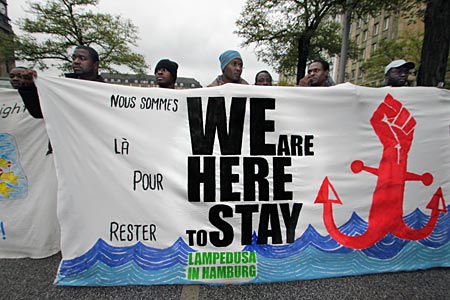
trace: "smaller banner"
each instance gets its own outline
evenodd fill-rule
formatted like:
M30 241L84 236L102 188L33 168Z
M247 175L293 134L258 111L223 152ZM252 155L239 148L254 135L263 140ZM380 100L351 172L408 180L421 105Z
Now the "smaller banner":
M0 89L0 258L43 258L57 253L60 249L60 233L56 213L56 204L57 184L53 158L53 154L47 154L49 141L43 120L34 119L27 111L17 91L6 89Z

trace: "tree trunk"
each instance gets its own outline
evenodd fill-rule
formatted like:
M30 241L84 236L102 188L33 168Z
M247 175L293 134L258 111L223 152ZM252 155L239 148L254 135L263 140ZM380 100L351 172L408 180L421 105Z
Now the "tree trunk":
M351 8L348 8L345 12L344 16L343 35L342 43L341 48L341 52L339 62L338 74L337 83L343 83L345 80L345 71L347 60L347 55L349 42L349 38L351 21L352 13Z
M425 15L425 28L424 37L421 55L421 61L417 79L417 85L422 86L437 86L438 83L444 81L449 54L450 36L450 0L427 0L427 5Z
M297 73L297 79L296 84L305 76L305 72L307 64L307 60L309 55L310 42L310 38L306 35L302 35L299 39L298 46L298 52Z

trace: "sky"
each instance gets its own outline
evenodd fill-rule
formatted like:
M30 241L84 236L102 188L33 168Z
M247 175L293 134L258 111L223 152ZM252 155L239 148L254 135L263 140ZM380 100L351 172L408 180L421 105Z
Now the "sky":
M254 46L244 48L240 46L243 40L233 33L237 29L235 23L245 4L245 0L197 0L193 1L179 0L128 0L124 1L112 0L100 0L97 9L101 12L117 15L130 20L138 27L138 47L133 50L143 55L150 66L149 74L154 74L154 67L160 59L167 58L179 63L178 76L196 78L204 87L213 81L221 72L218 57L224 51L230 49L238 50L243 58L244 66L242 77L252 84L254 83L254 76L259 71L265 69L272 73L273 79L279 78L270 66L257 60L254 50ZM29 0L8 0L8 15L11 20L14 32L20 35L20 31L16 25L16 21L27 16L26 12ZM56 75L60 72L53 69L42 73L46 75ZM35 2L45 2L41 0L31 0Z

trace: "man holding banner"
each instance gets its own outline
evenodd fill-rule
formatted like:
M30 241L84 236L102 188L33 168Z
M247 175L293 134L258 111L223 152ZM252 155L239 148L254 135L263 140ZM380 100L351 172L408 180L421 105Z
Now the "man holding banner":
M85 80L101 82L105 80L98 74L99 68L99 56L96 50L88 46L84 46L80 45L75 48L72 57L73 62L72 63L73 73L66 73L64 77ZM22 73L23 83L19 90L19 92L26 107L32 116L36 118L43 118L40 106L40 101L37 89L34 83L34 80L37 76L37 72L33 70L27 70Z

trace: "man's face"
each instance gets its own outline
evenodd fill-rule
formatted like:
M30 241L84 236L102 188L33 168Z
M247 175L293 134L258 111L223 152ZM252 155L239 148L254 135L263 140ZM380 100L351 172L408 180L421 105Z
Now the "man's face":
M73 72L78 75L82 78L88 77L95 76L98 74L98 62L94 62L92 58L90 56L88 51L84 49L76 49L73 54L72 57L72 64Z
M163 68L160 68L155 71L156 81L159 86L159 87L166 88L171 87L174 83L173 77L172 75L167 69Z
M328 70L324 71L322 64L318 62L314 62L309 65L308 70L309 81L311 86L322 86L327 79L329 72Z
M273 85L272 84L272 80L271 76L267 73L266 72L262 72L257 76L256 81L256 85L269 86Z
M223 78L225 83L239 83L243 69L243 63L241 59L239 58L234 58L226 65L222 72L223 74Z
M410 69L406 67L401 67L397 68L394 68L390 69L386 75L385 80L387 86L399 87L404 86L407 82L408 77Z
M13 68L9 74L10 82L11 86L15 89L19 89L22 85L23 80L22 75L26 69L18 68Z

